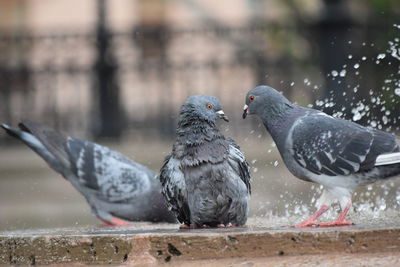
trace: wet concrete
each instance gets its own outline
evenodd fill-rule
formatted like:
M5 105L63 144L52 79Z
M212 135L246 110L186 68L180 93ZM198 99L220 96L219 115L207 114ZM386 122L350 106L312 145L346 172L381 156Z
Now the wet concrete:
M386 225L360 225L336 228L329 228L295 229L291 227L269 228L249 225L243 228L217 229L179 230L177 225L162 224L158 225L142 223L135 226L111 228L102 227L96 228L70 228L46 230L33 230L4 232L0 233L0 264L27 264L36 265L69 263L82 264L115 264L138 265L174 263L174 264L196 264L194 263L233 265L238 264L246 266L251 266L264 263L283 263L293 262L299 264L305 261L315 264L322 261L330 262L330 258L336 261L345 262L349 257L361 259L366 262L373 259L374 263L390 258L390 262L400 262L400 224L390 226ZM391 257L379 257L384 253Z

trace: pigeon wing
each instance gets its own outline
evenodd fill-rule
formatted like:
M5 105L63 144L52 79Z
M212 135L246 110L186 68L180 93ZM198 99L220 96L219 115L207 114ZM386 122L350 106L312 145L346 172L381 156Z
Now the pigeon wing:
M184 175L181 169L180 162L171 155L167 156L161 169L159 178L162 186L162 192L170 206L172 210L176 215L179 222L184 223L190 226L190 212L188 203L186 185Z
M376 157L383 153L391 152L396 149L397 145L394 136L386 133L367 128L346 120L334 118L323 113L316 113L299 119L295 124L289 137L292 143L291 150L293 156L297 163L311 172L318 174L324 174L330 176L347 175L361 171L368 170L374 167Z
M241 179L245 184L248 190L248 193L251 193L250 176L249 166L243 154L240 149L240 148L235 142L233 139L228 138L227 140L229 143L229 151L228 149L229 157L229 163L233 169L237 172Z
M155 173L145 167L130 160L123 155L106 147L91 142L69 137L65 147L68 154L72 169L78 179L79 184L86 188L94 190L97 196L101 199L111 202L127 202L132 198L139 197L151 190L151 179L154 179Z

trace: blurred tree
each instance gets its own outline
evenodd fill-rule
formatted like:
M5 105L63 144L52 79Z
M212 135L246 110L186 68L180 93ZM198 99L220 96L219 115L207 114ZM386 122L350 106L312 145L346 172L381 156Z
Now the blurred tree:
M94 123L94 134L96 138L102 138L106 137L119 138L122 133L122 127L125 117L120 105L120 89L118 83L116 74L117 70L117 64L112 52L111 37L106 24L107 20L106 11L106 0L97 0L97 11L98 15L97 28L97 58L94 67L94 80L93 85L95 94L98 98L98 102L94 109L96 112Z

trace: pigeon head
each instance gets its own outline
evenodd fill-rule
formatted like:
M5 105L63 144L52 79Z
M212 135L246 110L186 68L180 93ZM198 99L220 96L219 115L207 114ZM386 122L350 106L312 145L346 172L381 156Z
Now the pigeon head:
M224 113L218 98L214 96L206 95L193 95L195 96L190 96L182 106L181 111L181 117L188 119L198 119L207 121L214 122L218 119L222 119L228 122L228 117Z
M261 85L254 88L249 91L246 96L243 117L244 120L248 115L255 114L259 116L264 119L279 119L287 110L292 108L294 105L279 92L273 88L265 85Z

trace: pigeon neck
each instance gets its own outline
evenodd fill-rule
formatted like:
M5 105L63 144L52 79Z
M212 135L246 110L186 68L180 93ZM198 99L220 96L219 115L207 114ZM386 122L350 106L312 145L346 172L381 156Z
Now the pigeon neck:
M263 111L263 116L261 116L263 123L267 130L271 135L274 141L277 145L281 140L284 140L287 134L285 125L287 124L288 120L292 113L295 109L295 105L291 103L280 103L278 107L276 104L273 108L267 106Z
M265 126L270 130L281 124L292 110L293 110L294 106L293 104L289 103L277 103L272 106L265 106L262 112L262 116L261 117Z
M199 145L205 142L213 140L222 136L216 126L215 122L201 118L192 114L188 114L182 113L180 120L178 124L177 133L177 142L182 144L189 145Z

